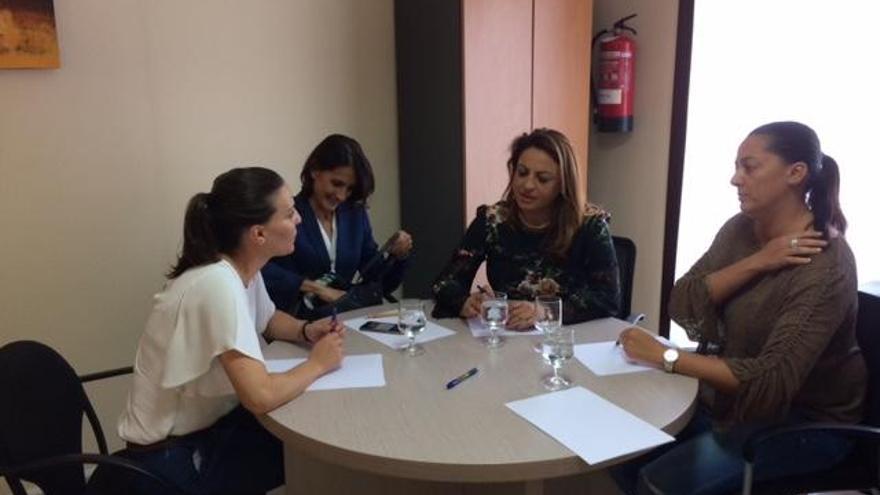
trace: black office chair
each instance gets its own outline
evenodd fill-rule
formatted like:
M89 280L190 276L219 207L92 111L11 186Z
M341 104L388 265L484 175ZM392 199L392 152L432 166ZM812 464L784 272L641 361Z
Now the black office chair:
M125 450L109 456L104 434L94 410L81 383L131 373L130 367L78 377L64 358L46 345L30 341L18 341L0 347L0 473L0 477L5 478L14 495L27 495L22 480L35 484L47 495L131 493L126 487L139 477L150 493L178 493L176 489L125 456ZM87 417L99 448L99 454L82 452L82 415ZM86 479L83 465L98 465L90 479Z
M880 449L880 293L859 292L859 305L857 325L857 338L868 369L868 387L866 401L866 418L861 425L849 425L817 423L775 428L756 433L744 445L743 456L746 464L742 494L770 494L777 495L844 490L871 490L867 493L880 493L880 467L878 453ZM839 464L830 469L804 475L760 482L754 481L754 460L762 445L786 435L804 435L812 432L825 432L854 439L855 447L849 456Z
M632 292L633 288L635 261L636 263L636 247L634 243L631 239L623 237L613 236L612 238L616 254L619 269L621 289L621 310L618 317L631 323L636 324L645 319L645 315L641 313L635 314L631 313Z

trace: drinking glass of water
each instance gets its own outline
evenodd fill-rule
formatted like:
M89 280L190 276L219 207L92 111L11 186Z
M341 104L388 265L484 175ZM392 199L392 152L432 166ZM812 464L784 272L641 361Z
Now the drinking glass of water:
M535 308L536 314L535 326L543 335L562 326L562 301L560 297L556 296L538 296L535 301ZM536 353L543 353L543 339L539 338L533 348Z
M489 329L490 335L486 342L488 348L493 349L502 346L504 341L498 334L500 331L504 330L508 317L508 308L507 295L502 292L494 292L494 295L487 295L481 304L481 319L484 326Z
M399 304L399 314L398 325L401 333L408 338L408 345L400 350L406 355L412 357L417 356L424 353L424 349L415 343L416 336L423 331L426 325L426 319L424 302L420 300L401 300Z
M559 374L560 368L573 357L573 329L570 327L559 326L552 329L547 329L544 337L543 346L543 358L553 367L553 373L545 377L542 381L542 383L546 389L553 391L565 389L571 386L570 380Z

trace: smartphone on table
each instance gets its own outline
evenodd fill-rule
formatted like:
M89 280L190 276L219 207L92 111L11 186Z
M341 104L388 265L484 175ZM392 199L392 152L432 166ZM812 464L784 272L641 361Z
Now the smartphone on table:
M376 321L368 321L359 327L359 330L365 331L394 334L400 334L400 332L397 324L393 323L389 323Z

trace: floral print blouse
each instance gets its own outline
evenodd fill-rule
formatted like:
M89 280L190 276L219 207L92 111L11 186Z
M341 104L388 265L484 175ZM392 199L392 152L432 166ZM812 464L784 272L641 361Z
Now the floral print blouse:
M608 215L595 207L585 215L583 223L573 239L566 260L558 260L548 254L545 246L548 232L523 230L506 221L508 210L503 201L492 205L479 207L475 218L468 228L461 243L435 282L432 289L436 302L433 317L457 317L470 292L474 277L482 262L486 260L488 280L493 290L507 293L510 300L531 300L540 295L559 295L563 302L563 324L571 324L593 319L618 315L620 308L620 288L618 266L612 239L607 221Z

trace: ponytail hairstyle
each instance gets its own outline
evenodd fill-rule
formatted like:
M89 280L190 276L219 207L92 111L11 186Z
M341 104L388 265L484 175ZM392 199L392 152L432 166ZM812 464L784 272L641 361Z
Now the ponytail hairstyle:
M352 204L365 205L369 197L374 191L374 177L371 165L360 145L355 139L341 134L333 134L328 136L317 145L307 158L300 176L302 186L300 194L309 199L314 191L314 180L311 174L316 171L326 171L348 166L353 167L355 174L355 181L351 194L346 201Z
M839 168L835 160L822 152L818 137L814 130L803 124L791 121L783 121L763 125L752 131L749 136L760 135L768 139L767 150L779 156L788 164L801 162L807 165L808 175L805 186L806 201L814 217L814 227L823 232L825 237L829 237L832 230L845 235L847 222L839 204L839 189L840 179Z
M518 228L523 228L512 187L517 165L523 152L530 148L536 148L548 154L559 167L560 193L553 205L554 211L546 248L550 255L560 260L565 260L572 241L583 222L584 210L578 187L579 180L576 157L569 141L565 135L558 131L547 128L538 128L529 133L524 133L513 141L510 148L511 154L507 164L509 179L507 187L502 197L509 211L508 221Z
M195 194L189 201L184 219L183 248L176 263L166 276L170 279L176 278L189 269L218 261L221 254L231 254L239 247L242 235L249 227L267 222L276 211L273 202L273 196L285 183L275 171L260 167L234 168L220 175L214 180L211 192Z

